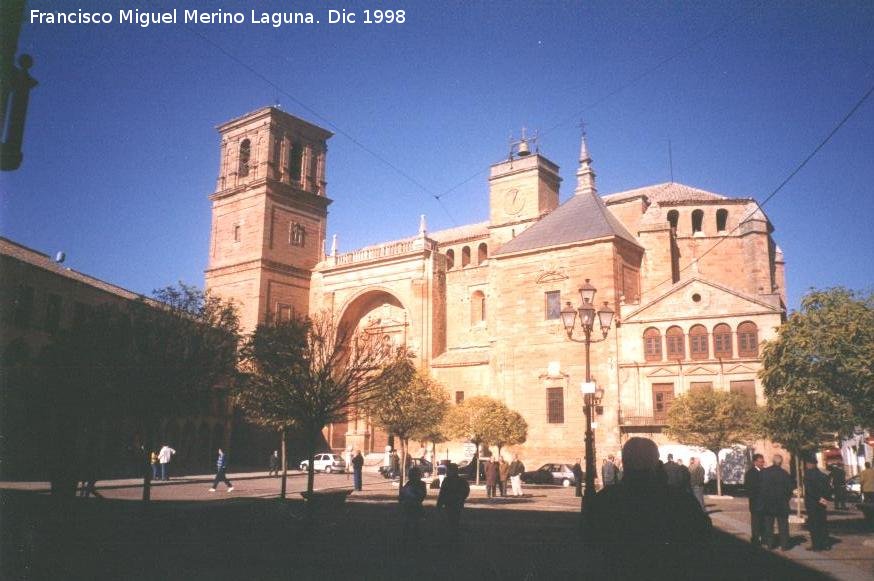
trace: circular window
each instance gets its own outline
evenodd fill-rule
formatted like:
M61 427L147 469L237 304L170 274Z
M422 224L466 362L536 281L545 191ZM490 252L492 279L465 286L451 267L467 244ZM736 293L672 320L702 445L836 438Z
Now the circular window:
M692 301L697 303L701 301L701 295L697 293L696 293L692 295Z

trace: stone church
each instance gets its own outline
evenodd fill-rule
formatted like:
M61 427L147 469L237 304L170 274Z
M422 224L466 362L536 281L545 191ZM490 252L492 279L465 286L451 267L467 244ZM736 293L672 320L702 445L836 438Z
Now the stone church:
M616 452L627 438L638 433L668 443L662 431L673 398L690 390L726 390L764 401L758 378L761 343L773 337L786 312L784 259L772 236L773 226L753 198L731 197L676 183L664 183L606 195L599 194L586 140L582 138L574 194L561 204L559 167L522 139L505 160L491 166L488 179L489 220L431 233L422 217L418 234L343 253L337 251L336 237L326 252L328 205L326 158L329 131L269 106L220 125L221 147L219 176L212 200L212 221L206 287L240 304L242 324L250 331L259 321L327 310L344 323L376 328L415 351L421 364L445 386L453 403L481 394L497 398L522 414L529 425L528 441L517 449L532 468L542 461L568 461L582 456L585 421L581 384L585 379L584 345L568 339L559 312L568 305L580 307L579 288L588 280L597 290L594 306L608 305L616 314L604 340L591 345L591 375L603 393L594 415L598 456ZM388 439L364 418L326 428L327 445L338 451L350 446L380 452ZM460 458L461 443L448 444L450 456ZM596 322L593 339L602 337ZM343 204L364 203L347 197Z

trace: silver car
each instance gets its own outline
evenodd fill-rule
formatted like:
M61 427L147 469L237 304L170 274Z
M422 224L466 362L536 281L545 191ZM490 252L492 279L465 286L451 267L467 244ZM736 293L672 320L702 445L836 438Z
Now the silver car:
M314 471L322 471L326 473L339 472L345 472L346 468L345 462L340 455L331 453L319 453L314 455ZM300 464L300 468L303 472L308 470L308 460L303 460Z

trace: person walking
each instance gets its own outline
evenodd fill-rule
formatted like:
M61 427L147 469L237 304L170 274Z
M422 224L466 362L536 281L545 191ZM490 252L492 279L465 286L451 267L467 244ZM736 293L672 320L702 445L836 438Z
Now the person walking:
M601 473L602 486L605 487L611 486L617 483L617 470L614 456L611 454L602 462Z
M159 476L159 466L158 453L153 450L150 453L150 463L152 471L152 480L157 480Z
M835 510L846 510L846 476L843 466L834 463L830 468L829 478L832 489L834 501L834 506Z
M499 476L499 467L493 455L486 464L485 468L486 488L488 498L494 498L496 495L497 483Z
M168 466L171 460L172 456L177 452L165 443L160 450L158 454L158 458L160 466L160 479L167 482L169 479L169 473Z
M362 474L364 462L364 458L359 450L357 450L352 460L353 472L353 485L355 491L362 491Z
M582 497L582 487L584 476L581 464L582 460L581 458L573 465L572 470L574 476L575 484L575 497Z
M767 541L764 536L764 518L762 513L761 486L762 473L765 461L762 454L757 453L753 455L753 466L745 473L744 480L744 488L747 492L750 517L751 539L751 543L755 545L764 545Z
M705 476L705 471L697 457L691 457L690 460L689 472L690 476L690 485L693 495L699 503L702 509L705 510L704 492Z
M625 471L623 478L618 484L604 488L588 500L582 515L582 537L586 546L591 549L592 578L617 579L699 579L706 576L705 569L713 524L691 495L666 485L658 471L658 449L654 441L646 438L632 437L623 446L622 455Z
M277 449L276 451L275 449L269 459L269 469L268 476L272 476L279 477L280 460Z
M518 454L513 454L513 461L510 463L508 472L513 492L513 496L518 497L522 497L522 488L521 477L525 470L525 466L519 459Z
M436 505L438 510L444 511L446 515L450 534L453 539L457 539L459 532L460 516L464 503L470 492L470 487L466 480L459 477L457 464L451 463L447 465L447 472L446 476L442 482Z
M234 490L233 486L226 476L227 462L227 457L221 448L218 448L218 453L216 465L216 475L212 486L209 490L209 492L215 492L219 482L224 482L227 488L227 492L230 492Z
M807 513L807 524L811 539L811 545L807 550L816 551L830 550L827 522L827 501L831 496L828 477L817 468L816 459L807 458L805 462L805 472L804 477L805 495L804 500Z
M783 457L779 454L775 454L772 459L772 465L762 471L760 497L764 524L763 539L767 542L767 546L773 549L777 546L776 540L773 535L774 520L777 521L779 536L779 545L781 550L786 551L790 549L788 518L789 512L789 501L793 493L793 482L791 476L782 467Z
M408 480L399 491L399 501L403 519L402 544L404 548L411 546L416 547L420 541L419 526L423 511L422 503L427 493L425 484L422 480L422 474L418 467L411 467L408 473Z
M399 456L396 451L393 450L390 457L390 477L393 479L399 477L400 473L400 460Z
M506 497L507 493L507 487L509 476L509 464L502 455L498 464L499 475L499 479L498 483L500 490L501 497Z
M863 497L863 502L867 504L874 504L874 471L870 462L865 462L865 469L861 471L859 476L860 482L860 486Z

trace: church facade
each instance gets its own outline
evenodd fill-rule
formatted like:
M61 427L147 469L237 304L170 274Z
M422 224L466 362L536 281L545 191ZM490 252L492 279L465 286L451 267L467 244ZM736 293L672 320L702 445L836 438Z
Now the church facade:
M328 131L274 108L265 108L220 125L221 151L219 178L213 195L207 288L240 304L242 325L249 331L262 321L327 311L344 324L374 327L415 352L421 365L445 386L454 404L476 395L495 397L522 414L529 426L528 441L517 449L526 461L568 461L582 456L585 422L580 384L585 380L584 346L568 339L559 312L568 305L580 306L578 290L587 280L596 288L595 307L606 304L616 313L605 339L591 346L591 376L603 393L595 414L598 456L617 452L626 438L638 433L668 443L662 431L673 397L695 389L736 391L764 403L758 378L762 342L773 337L785 314L784 259L772 236L773 227L754 199L729 197L676 183L666 183L600 196L587 146L583 137L573 196L560 204L560 168L540 153L529 153L524 142L504 161L491 165L488 181L489 220L437 232L428 231L423 217L417 234L344 253L338 252L335 238L326 252L329 197L325 175ZM387 439L363 417L326 429L327 444L338 451L350 446L380 452ZM448 445L450 456L460 456L461 443ZM601 338L596 322L593 338Z

